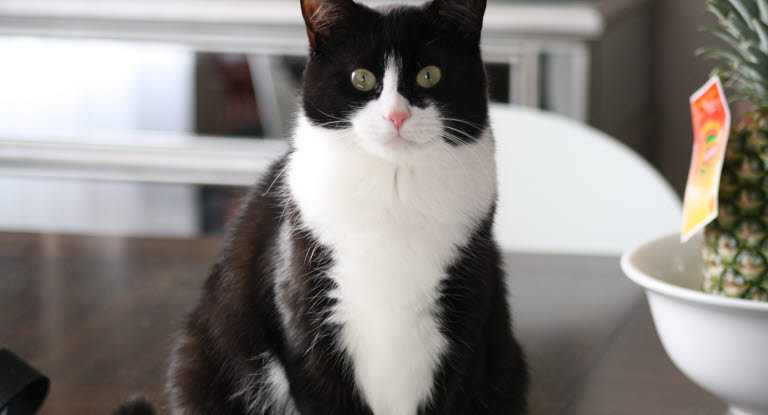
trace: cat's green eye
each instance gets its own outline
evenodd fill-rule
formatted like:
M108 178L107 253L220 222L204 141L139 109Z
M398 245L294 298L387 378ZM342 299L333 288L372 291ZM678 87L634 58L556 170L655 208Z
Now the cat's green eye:
M351 82L354 87L359 90L365 92L371 91L375 87L377 82L375 77L373 73L368 70L364 69L358 69L353 71L351 75Z
M417 81L418 85L424 88L431 88L438 84L441 79L441 70L436 66L428 66L420 70L417 76Z

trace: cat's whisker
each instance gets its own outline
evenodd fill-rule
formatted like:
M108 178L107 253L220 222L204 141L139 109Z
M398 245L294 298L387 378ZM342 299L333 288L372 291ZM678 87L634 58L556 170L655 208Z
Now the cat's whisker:
M263 192L262 197L267 195L273 187L278 180L288 168L288 164L286 162L286 164L278 173L275 178L264 193Z
M465 141L459 137L447 132L443 132L442 137L446 138L457 146L460 146L470 152L473 156L475 160L479 165L483 164L483 159L478 153L476 149L471 145L474 143Z
M444 128L448 129L452 131L460 134L467 138L468 140L473 141L477 139L476 137L466 132L456 128L445 125Z
M453 144L457 146L462 146L468 144L459 137L447 132L443 132L440 136L448 140Z
M430 45L437 41L441 38L441 36L437 36L439 37L436 37L425 44L425 47Z
M312 104L313 108L325 116L333 119L345 122L347 122L348 121L344 119L337 116L332 115L325 112L319 109L316 105Z
M347 128L345 125L346 123L342 121L328 121L330 122L326 122L319 124L315 125L318 127L342 127L340 128L333 128L336 129L342 129Z
M290 191L288 191L285 200L284 204L283 209L279 217L280 220L286 218L286 213L293 200ZM288 212L289 216L293 214L293 212Z
M309 262L306 264L312 264L312 263L315 253L320 245L319 243L315 243L313 249L312 247L311 253L309 256Z
M445 134L454 138L459 142L456 144L469 145L475 142L477 138L472 136L465 132L445 125L445 128L453 132L462 134L467 140L459 136L457 136L453 133L448 132L444 132ZM472 151L477 156L476 150L475 152L473 148Z
M443 151L456 162L456 164L460 166L467 176L469 173L463 161L460 160L451 150L448 146L443 140L442 137L435 137L434 141L442 151Z
M484 129L486 127L483 125L464 120L456 118L439 117L437 118L441 121L448 122L457 122L472 126L480 130Z

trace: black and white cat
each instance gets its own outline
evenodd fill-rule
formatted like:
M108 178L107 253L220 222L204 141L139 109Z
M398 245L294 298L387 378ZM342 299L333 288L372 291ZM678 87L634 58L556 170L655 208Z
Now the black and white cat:
M304 76L302 100L290 150L253 190L205 287L201 302L191 314L173 356L168 383L174 415L247 414L365 414L388 415L435 414L523 414L526 410L527 375L522 352L512 333L499 252L493 240L493 220L497 186L493 136L488 121L487 86L479 45L486 0L433 0L421 6L388 6L374 9L346 0L301 0L311 52Z

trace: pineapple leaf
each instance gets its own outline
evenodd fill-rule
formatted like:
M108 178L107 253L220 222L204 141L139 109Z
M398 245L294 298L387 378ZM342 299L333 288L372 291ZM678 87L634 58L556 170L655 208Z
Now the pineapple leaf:
M702 56L708 59L716 59L725 61L729 63L738 62L743 60L742 56L732 50L721 47L711 46L705 46L707 47L702 47L696 50L695 53L698 56Z
M752 50L758 49L754 44L750 43L744 43L741 48L738 52L743 56L743 61L756 62L758 58L752 53Z
M721 22L724 26L726 22L732 20L741 19L743 24L746 24L741 15L738 11L729 0L709 0L708 5L710 6L710 10L713 8L718 10L720 12L717 15L725 17Z
M763 80L768 79L768 67L762 67L752 62L744 61L741 67L745 72L755 80ZM761 83L765 83L767 81L761 81Z
M737 51L743 49L740 40L735 37L730 33L722 28L716 27L702 27L701 30L712 34L729 44L733 48Z
M768 0L707 0L707 9L715 15L720 23L720 27L708 27L701 29L710 33L726 43L727 47L701 47L696 53L707 58L718 59L721 63L713 72L721 77L724 85L731 91L731 101L750 101L760 108L768 108Z
M743 56L732 50L725 48L712 46L710 47L701 47L695 51L696 56L701 56L706 59L719 60L724 67L723 69L730 68L736 68L745 60Z
M763 99L768 93L768 88L765 84L749 78L745 77L743 81L735 84L734 89L742 91L736 96L741 97L747 97L747 100L741 99L747 101L765 106L765 99Z
M724 7L719 1L709 0L706 2L707 10L714 14L721 20L727 20L727 17L730 12L730 8Z
M728 16L730 14L730 10L727 10L721 7L721 5L717 3L712 1L707 1L707 7L708 11L715 15L720 23L724 25L730 20Z
M768 55L765 51L758 48L754 46L748 46L748 50L755 59L754 60L757 64L764 68L768 68Z
M766 100L762 97L768 96L768 83L764 81L757 79L749 79L745 78L745 88L746 92L753 96L751 102L763 102Z
M734 102L747 101L755 103L766 102L762 97L768 96L768 83L758 78L755 78L743 68L735 69L719 67L712 72L712 75L717 75L722 79L724 87L734 92L729 97L729 101Z
M754 29L752 20L752 16L758 15L758 11L753 1L751 0L730 0L730 2L738 13L744 22L750 29Z
M756 32L759 37L760 41L760 49L764 51L768 51L768 27L764 22L757 19L753 18L753 23Z
M751 27L751 22L746 24L741 21L737 19L733 19L729 22L731 26L725 26L728 31L731 32L735 31L735 37L741 40L753 41L755 42L759 41L759 37L756 34L754 28Z
M762 22L768 22L768 0L757 0L757 4L759 11L759 17Z

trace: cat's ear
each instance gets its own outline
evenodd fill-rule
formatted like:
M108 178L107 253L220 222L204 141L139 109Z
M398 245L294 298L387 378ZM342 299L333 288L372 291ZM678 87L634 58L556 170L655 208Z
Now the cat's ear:
M433 15L441 25L450 30L456 30L471 40L479 42L481 35L484 14L486 9L487 0L433 0L427 4L427 11Z
M323 43L335 36L342 36L349 21L353 16L358 6L351 0L300 0L302 12L310 44L313 50L317 50Z

